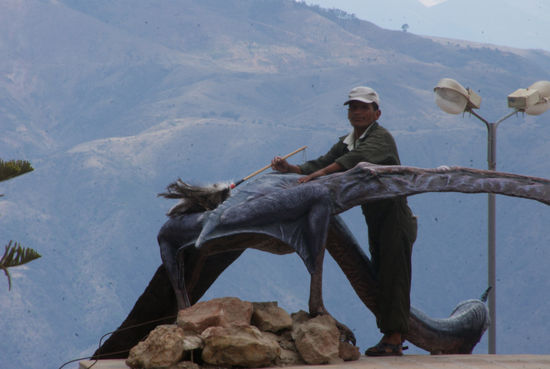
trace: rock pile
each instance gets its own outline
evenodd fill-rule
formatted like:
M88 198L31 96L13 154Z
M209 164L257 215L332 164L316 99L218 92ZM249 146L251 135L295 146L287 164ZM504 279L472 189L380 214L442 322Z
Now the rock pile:
M198 303L189 308L179 312L176 324L159 326L152 331L147 338L131 349L126 364L132 368L157 369L194 369L218 367L257 367L311 364L326 364L358 359L360 355L357 347L340 340L340 333L334 320L326 315L311 318L304 310L290 315L274 302L251 303L237 298L227 297Z

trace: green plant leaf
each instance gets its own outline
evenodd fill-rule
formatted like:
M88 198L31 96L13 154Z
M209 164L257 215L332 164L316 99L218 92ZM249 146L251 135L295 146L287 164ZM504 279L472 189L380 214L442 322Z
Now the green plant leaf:
M5 246L5 250L4 254L0 260L0 267L5 273L8 279L9 286L9 290L11 290L11 277L8 268L13 267L19 266L41 257L41 255L32 248L23 248L20 244L16 242L12 244L12 240Z
M0 181L8 180L9 179L29 172L34 170L29 161L21 160L16 160L4 161L0 159Z

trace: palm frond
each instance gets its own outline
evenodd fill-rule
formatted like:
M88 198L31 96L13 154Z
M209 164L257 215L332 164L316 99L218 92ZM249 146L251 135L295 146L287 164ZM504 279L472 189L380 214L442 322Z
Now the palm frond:
M29 161L23 160L16 160L4 161L0 159L0 181L8 180L9 179L29 172L34 170Z
M12 240L5 246L5 250L4 254L0 260L0 267L5 273L8 279L9 287L11 291L11 277L8 268L22 265L41 257L41 255L32 248L23 248L20 244L16 242L12 244Z

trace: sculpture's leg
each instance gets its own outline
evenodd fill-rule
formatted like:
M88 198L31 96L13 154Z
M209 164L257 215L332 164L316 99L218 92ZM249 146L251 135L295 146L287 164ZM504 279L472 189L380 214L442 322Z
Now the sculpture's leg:
M314 251L310 254L315 255L314 266L311 272L311 277L309 303L308 302L310 315L314 316L324 314L331 315L324 306L322 290L323 269L323 265L325 250L325 245L327 238L327 232L330 220L330 208L322 201L311 204L307 219L306 237ZM354 334L347 326L338 321L333 317L339 329L344 340L355 345L356 341Z
M187 308L191 306L189 295L186 287L185 272L185 260L186 262L185 254L185 250L181 250L176 253L177 265L177 273L176 271L177 278L171 278L170 280L174 290L178 307L178 311L179 310Z
M182 309L190 306L196 302L223 271L229 265L241 254L243 250L228 252L225 257L221 256L206 256L201 249L197 249L193 244L202 229L203 213L193 213L169 219L160 230L157 238L163 263L176 297L178 308Z
M311 274L310 292L309 301L309 312L311 316L324 315L328 315L332 316L326 309L324 305L322 293L322 274L323 268L324 252L320 252L316 260L316 265L315 272ZM335 321L337 326L340 331L342 340L350 342L354 345L356 344L356 339L351 329L350 329L345 325L332 317Z
M324 314L328 313L324 305L322 293L322 277L324 256L327 231L330 219L330 214L329 207L322 202L318 203L310 203L309 211L307 215L307 226L305 230L305 237L312 249L309 254L315 257L313 261L314 265L310 270L311 277L309 303L309 311L311 315Z
M173 287L179 309L186 308L197 302L204 293L226 268L238 258L244 250L230 247L226 244L231 251L219 254L211 255L204 254L202 249L197 249L193 244L182 249L181 245L188 244L197 237L201 229L200 214L190 214L185 216L168 220L159 231L158 240L162 260L167 272L170 283Z
M185 285L184 270L185 256L184 258L185 250L178 250L179 241L173 237L173 233L170 222L167 222L161 229L158 236L158 243L160 248L161 258L164 266L165 266L168 277L175 294L178 310L188 307L191 305Z
M328 313L324 305L322 293L322 272L323 268L324 252L320 252L315 263L316 265L315 272L311 274L310 286L309 303L308 301L310 315L314 316Z

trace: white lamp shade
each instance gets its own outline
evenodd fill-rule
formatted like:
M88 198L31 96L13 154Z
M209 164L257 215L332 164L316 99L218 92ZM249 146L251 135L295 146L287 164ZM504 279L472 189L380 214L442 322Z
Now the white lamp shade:
M466 108L468 101L466 97L462 94L454 90L446 88L435 88L435 101L438 106L445 112L451 114L460 114L464 112Z
M539 115L545 112L550 109L550 81L538 81L529 86L528 90L537 90L540 98L540 101L536 104L525 109L525 113L532 115Z
M549 101L538 103L525 109L525 113L529 115L539 115L545 112L550 109L550 99Z
M538 81L534 83L527 89L533 89L538 91L540 96L543 98L549 98L550 100L550 81Z

